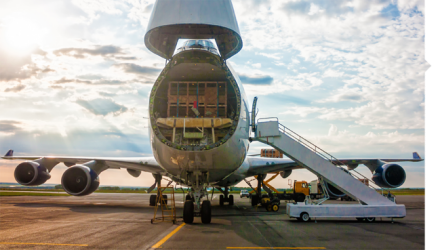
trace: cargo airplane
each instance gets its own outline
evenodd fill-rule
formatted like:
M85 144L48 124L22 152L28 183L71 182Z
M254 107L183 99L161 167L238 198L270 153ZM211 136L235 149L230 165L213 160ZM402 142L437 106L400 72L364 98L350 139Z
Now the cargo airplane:
M28 186L41 185L51 178L50 172L57 164L62 163L69 168L62 175L61 184L67 193L74 196L81 196L93 193L99 186L99 174L108 169L126 169L131 176L137 177L143 172L150 172L156 180L150 191L160 183L163 177L167 177L176 183L190 188L183 208L183 218L185 223L192 223L195 215L200 215L203 223L211 223L211 203L208 197L207 187L214 187L221 191L220 203L234 204L234 196L229 194L229 188L248 177L257 175L261 181L267 173L280 172L283 178L287 178L294 169L304 168L293 160L247 156L250 142L251 109L243 86L227 59L239 52L243 45L231 0L160 0L155 3L144 40L146 47L154 53L166 59L166 65L153 85L148 103L149 107L150 137L153 156L121 158L103 157L39 156L14 156L11 149L2 159L27 159L16 167L14 174L16 181L20 184ZM416 153L414 159L361 159L339 160L352 169L363 163L373 172L375 182L382 187L399 187L404 183L406 176L404 169L399 165L389 163L396 161L421 161ZM189 39L176 51L177 41L182 38ZM151 195L150 204L154 205L157 195ZM217 47L210 41L215 41Z

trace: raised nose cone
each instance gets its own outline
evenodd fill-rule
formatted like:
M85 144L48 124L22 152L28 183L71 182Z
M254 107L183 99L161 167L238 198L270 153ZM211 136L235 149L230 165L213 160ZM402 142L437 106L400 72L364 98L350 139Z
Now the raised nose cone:
M144 41L147 48L154 53L166 59L171 59L176 46L178 39L215 39L222 59L228 59L240 51L243 45L231 0L157 0L152 11Z

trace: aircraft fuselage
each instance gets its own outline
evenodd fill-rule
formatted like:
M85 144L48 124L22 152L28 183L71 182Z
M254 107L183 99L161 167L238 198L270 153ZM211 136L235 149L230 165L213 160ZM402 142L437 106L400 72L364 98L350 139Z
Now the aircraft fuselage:
M188 177L188 173L194 173L198 171L209 174L205 184L215 184L220 182L230 175L243 164L249 145L249 107L243 87L238 77L229 64L224 61L217 55L205 50L188 50L176 54L167 64L155 83L150 94L149 107L152 150L155 158L162 168L176 181L190 186L194 184Z

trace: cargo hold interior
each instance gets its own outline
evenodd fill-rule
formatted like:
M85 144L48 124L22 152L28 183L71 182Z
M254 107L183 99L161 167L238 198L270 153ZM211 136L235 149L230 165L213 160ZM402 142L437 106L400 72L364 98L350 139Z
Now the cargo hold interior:
M154 118L160 131L167 140L182 145L186 145L199 146L212 144L222 139L229 131L232 125L232 121L236 115L237 99L234 89L230 81L226 78L226 74L222 68L213 65L209 63L181 63L171 68L163 82L158 87L154 100Z

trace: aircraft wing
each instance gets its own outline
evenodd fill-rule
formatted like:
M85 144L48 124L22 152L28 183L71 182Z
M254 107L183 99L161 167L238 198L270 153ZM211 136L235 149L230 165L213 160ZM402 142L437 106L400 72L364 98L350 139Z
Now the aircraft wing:
M369 168L372 173L380 166L387 163L394 162L419 162L425 160L421 158L417 152L413 152L413 158L411 159L388 159L384 158L380 159L376 158L377 159L344 159L332 160L331 162L336 165L340 166L345 165L347 166L348 170L353 170L358 167L359 164L362 164Z
M164 171L157 162L154 157L83 157L61 156L13 156L13 150L9 150L5 156L1 157L2 159L15 160L34 160L43 159L55 165L59 163L63 163L67 166L71 166L76 164L80 164L94 160L99 161L103 163L109 168L118 169L123 168L155 173L165 172Z
M284 171L303 168L300 164L288 158L287 159L281 158L277 158L255 157L247 157L248 162L249 164L249 168L247 172L248 176L251 176L259 174L265 174L273 172Z
M302 165L288 158L276 158L254 157L249 157L248 155L249 168L247 172L249 176L260 174L264 174L268 173L281 171L285 171L304 168ZM360 164L363 164L370 168L371 171L373 171L380 165L379 162L417 162L425 160L421 158L417 152L413 152L413 158L409 159L369 159L343 159L333 160L332 163L336 165L345 165L351 170L355 168Z

